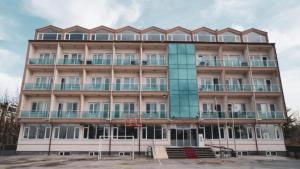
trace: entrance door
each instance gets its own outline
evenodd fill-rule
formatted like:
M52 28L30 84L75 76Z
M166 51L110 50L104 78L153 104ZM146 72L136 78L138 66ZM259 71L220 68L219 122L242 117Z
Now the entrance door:
M182 146L197 146L197 136L196 129L188 129L182 128L178 128L176 129L171 129L171 146L177 146L181 147Z

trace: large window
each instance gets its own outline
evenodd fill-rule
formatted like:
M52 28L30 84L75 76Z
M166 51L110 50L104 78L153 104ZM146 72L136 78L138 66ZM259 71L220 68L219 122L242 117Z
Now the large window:
M46 139L50 137L51 128L50 125L44 124L29 124L24 126L23 134L23 138L28 139Z
M282 137L282 131L280 127L276 125L257 125L256 128L256 134L258 139L281 139Z
M112 129L113 135L113 139L132 139L131 135L132 137L133 135L136 140L138 137L138 128L136 127L130 127L123 125L116 125L114 126L113 127L113 131Z
M109 135L109 126L101 125L97 125L89 124L84 126L84 133L83 138L86 139L107 139Z
M246 42L252 42L261 43L265 43L266 41L266 36L261 35L254 32L251 32L245 35L243 35L243 41Z
M59 139L78 139L79 137L79 130L80 126L78 125L60 125L56 127L54 127L54 138Z
M142 128L142 139L166 139L167 137L167 131L165 126L157 125L143 125Z
M241 40L240 35L235 34L230 32L225 32L219 35L218 36L218 41L221 42L241 42Z

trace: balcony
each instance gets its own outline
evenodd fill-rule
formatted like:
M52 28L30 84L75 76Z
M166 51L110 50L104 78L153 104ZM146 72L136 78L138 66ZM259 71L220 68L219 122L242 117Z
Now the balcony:
M143 41L164 41L165 39L165 35L163 34L143 34L142 37Z
M200 112L200 119L216 119L225 118L225 112Z
M85 119L105 119L109 117L109 112L99 111L86 111L82 112L82 118Z
M114 34L112 33L93 33L95 34L91 34L91 40L98 41L110 41L114 40Z
M112 112L112 118L115 119L139 119L140 117L139 112L133 111L116 111Z
M80 90L81 88L80 84L56 84L55 86L55 90L66 91L73 91Z
M127 83L129 84L121 83L117 83L112 85L113 86L113 90L116 91L139 91L139 84L133 84Z
M85 84L84 86L84 90L89 91L109 91L110 89L110 84Z
M83 60L82 62L81 59L58 59L57 64L62 65L76 65L83 64Z
M240 119L255 119L256 117L256 113L254 112L231 112L227 115L229 115L229 118Z
M198 63L199 66L213 66L211 67L222 66L223 65L223 61L219 59L206 59L208 60L204 59L203 60L199 60Z
M277 61L275 60L251 60L250 63L252 67L277 67Z
M166 59L150 59L148 60L143 60L142 63L143 66L166 66L167 64Z
M46 58L48 59L44 58L29 58L29 64L34 64L35 66L35 64L50 65L54 64L54 58Z
M80 116L80 112L76 111L53 111L55 112L51 112L51 118L68 118L66 119L79 118Z
M94 59L90 60L87 60L86 63L88 65L92 64L95 65L111 65L111 59Z
M142 112L141 117L143 119L164 119L168 118L168 113L164 111L160 112Z
M140 34L134 33L120 33L116 34L116 40L121 41L136 41L140 40Z
M221 84L214 84L208 85L209 84L205 85L199 85L199 91L204 92L223 92L224 90L225 85Z
M157 84L142 84L142 90L145 91L167 91L167 85L165 84L159 84L161 85Z
M48 111L21 111L20 118L48 118L49 114L48 115Z
M52 84L50 83L46 84L48 83L43 84L35 83L25 83L24 86L24 90L51 90L52 88Z
M285 117L284 112L258 112L258 118L261 119L284 119Z
M191 36L188 34L169 34L167 35L168 41L191 41Z
M226 88L228 92L251 92L252 90L252 85L247 84L245 85L226 85Z
M224 61L224 66L231 67L245 67L249 66L247 61L238 60L226 59Z
M115 60L114 64L117 65L139 65L139 60L137 59L115 59Z
M275 84L270 85L272 84L268 85L253 85L253 90L256 92L279 92L280 90L280 89L279 85Z
M61 40L61 33L38 33L38 40Z
M65 38L63 39L68 40L88 40L88 34L86 33L66 33L65 36Z
M235 35L230 33L229 34L225 33L227 34L218 35L218 41L221 42L241 42L241 39L239 35Z
M193 40L195 41L202 42L216 42L216 36L211 34L194 34L193 36Z

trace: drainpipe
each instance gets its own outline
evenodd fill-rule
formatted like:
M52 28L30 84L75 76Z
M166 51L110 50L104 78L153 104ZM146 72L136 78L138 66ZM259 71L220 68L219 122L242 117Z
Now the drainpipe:
M53 124L51 124L51 128L50 137L48 151L48 156L49 156L51 151L49 150L51 150L52 138L53 128Z

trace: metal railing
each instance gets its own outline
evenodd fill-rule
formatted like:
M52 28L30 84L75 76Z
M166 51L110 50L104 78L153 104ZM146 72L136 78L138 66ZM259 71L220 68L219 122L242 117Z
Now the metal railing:
M142 35L142 40L145 41L164 41L165 39L165 35L163 34L149 34L147 33Z
M61 38L61 33L38 33L38 40L60 40Z
M65 33L64 41L65 40L88 40L88 34L86 33Z
M62 65L67 64L74 65L83 64L84 60L83 62L81 59L58 59L57 62L57 64L64 64Z
M280 89L279 85L275 84L271 85L252 85L248 84L234 85L214 84L210 84L202 85L200 84L198 87L200 92L224 92L222 91L231 92L253 92L251 91L258 92L279 92L280 90Z
M225 118L225 112L200 112L200 119L214 119Z
M228 92L251 92L252 90L252 85L247 84L244 84L240 85L226 85L226 88Z
M109 111L84 111L83 113L82 111L81 117L84 119L104 119L109 118Z
M49 65L54 64L54 58L47 58L49 59L41 58L29 58L29 64L48 64Z
M140 60L138 59L115 59L114 62L115 65L139 65L140 64Z
M145 91L167 91L167 85L165 84L142 84L142 90Z
M23 118L47 118L49 116L48 111L21 111L20 117Z
M44 83L46 84L42 83L44 84L38 83L25 83L24 86L24 90L51 90L52 88L52 84L50 83Z
M109 91L110 89L110 84L105 84L106 83L102 84L84 84L84 90L91 91Z
M275 60L251 60L250 63L251 66L254 67L277 67L277 61Z
M94 33L90 35L92 37L89 39L93 40L98 41L109 41L114 40L114 34L112 33Z
M76 118L80 118L80 112L78 111L54 111L52 112L51 113L51 118L69 118L67 119Z
M135 41L140 40L140 34L134 33L117 33L116 36L116 40L123 41Z
M199 85L199 91L208 92L223 92L224 90L225 85L221 84L213 84L209 85Z
M80 90L81 88L80 84L56 84L55 86L55 90Z
M164 119L168 118L168 113L164 111L160 111L162 112L142 112L141 117L141 118L146 119Z
M88 60L86 62L86 64L103 65L111 65L112 63L112 59L98 59L92 58L94 59Z
M139 84L133 83L127 83L129 84L121 83L115 83L117 84L112 84L112 89L115 91L138 91L139 89Z
M142 65L147 66L147 65L152 66L156 66L167 65L166 59L147 59L142 61Z
M123 119L130 118L128 119L133 118L140 118L139 112L135 111L113 111L112 114L112 118L115 119Z
M219 59L199 59L198 61L198 65L201 66L223 66L223 61Z
M254 112L229 112L228 114L229 118L244 119L255 119L256 117L256 113Z
M248 62L243 60L228 59L225 59L224 62L224 66L231 67L242 67L246 66L245 67L249 66Z
M275 84L271 84L269 85L253 85L253 90L257 92L279 92L280 90L280 89L279 85Z
M285 117L284 112L281 112L276 111L272 112L258 112L258 118L261 119L284 119Z

